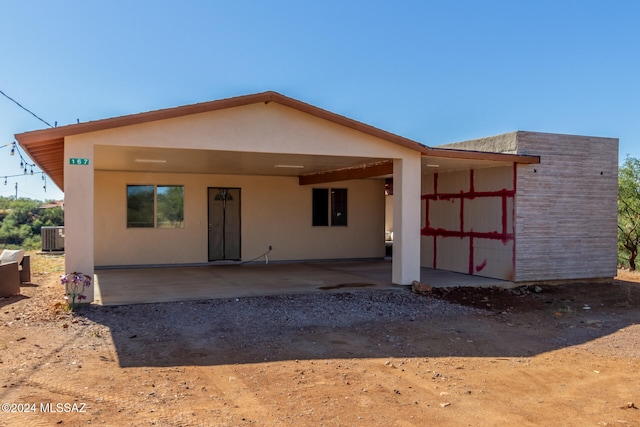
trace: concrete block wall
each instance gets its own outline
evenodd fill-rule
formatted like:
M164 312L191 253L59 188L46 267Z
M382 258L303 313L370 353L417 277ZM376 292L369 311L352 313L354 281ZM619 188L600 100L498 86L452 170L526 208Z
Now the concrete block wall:
M519 131L517 135L517 149L519 154L534 154L542 157L539 165L517 165L516 224L516 282L612 278L617 274L617 203L618 139L528 132Z

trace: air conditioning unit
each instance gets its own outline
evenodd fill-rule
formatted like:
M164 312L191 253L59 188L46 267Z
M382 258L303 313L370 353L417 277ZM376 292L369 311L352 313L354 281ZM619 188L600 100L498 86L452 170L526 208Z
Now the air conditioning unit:
M41 227L41 235L42 251L64 251L64 226L56 226L52 227Z

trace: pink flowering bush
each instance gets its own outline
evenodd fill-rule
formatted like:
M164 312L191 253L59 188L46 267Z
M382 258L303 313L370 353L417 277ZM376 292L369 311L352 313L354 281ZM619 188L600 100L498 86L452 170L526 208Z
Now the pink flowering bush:
M74 311L79 301L86 299L86 296L82 294L86 288L91 285L91 277L82 273L76 272L64 274L60 276L61 284L65 286L65 293L64 298L67 302L70 309Z

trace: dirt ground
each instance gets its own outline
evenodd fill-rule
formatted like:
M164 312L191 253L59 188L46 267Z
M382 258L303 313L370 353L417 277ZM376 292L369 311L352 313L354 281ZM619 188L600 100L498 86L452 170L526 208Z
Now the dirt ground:
M622 272L615 283L523 287L510 290L455 288L417 294L407 289L387 291L357 290L344 293L202 301L110 307L87 306L72 314L63 310L58 277L62 270L62 259L41 260L34 258L33 284L22 287L22 296L0 299L0 426L90 425L189 426L420 426L443 425L478 426L528 426L551 425L576 426L640 426L640 275Z

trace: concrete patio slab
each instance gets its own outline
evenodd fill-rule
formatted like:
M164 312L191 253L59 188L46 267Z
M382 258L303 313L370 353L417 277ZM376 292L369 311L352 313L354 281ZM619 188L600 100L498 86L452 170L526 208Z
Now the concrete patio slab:
M402 289L391 282L391 262L387 260L376 260L358 261L332 261L288 263L215 265L139 268L105 269L95 271L95 304L107 305L134 304L220 298L232 298L286 294L296 294L355 291L365 289ZM510 282L430 269L421 269L421 282L437 287L448 286L508 286Z

